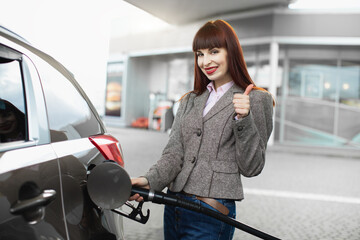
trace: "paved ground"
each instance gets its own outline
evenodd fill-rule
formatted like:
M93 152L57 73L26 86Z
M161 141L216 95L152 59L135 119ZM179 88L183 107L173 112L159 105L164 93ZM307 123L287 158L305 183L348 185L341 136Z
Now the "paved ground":
M245 189L245 200L237 204L237 220L241 222L283 239L302 240L306 239L327 240L360 240L360 151L338 151L333 149L323 150L308 148L282 147L277 146L268 148L266 165L260 176L253 178L242 178ZM125 158L125 167L131 176L135 177L144 174L149 167L158 159L168 139L168 134L148 130L119 128L108 128L109 132L120 140ZM149 222L144 225L124 218L125 235L127 240L162 240L162 220L163 206L150 203L145 203L143 208L151 210ZM259 239L239 230L236 230L234 240L246 240Z

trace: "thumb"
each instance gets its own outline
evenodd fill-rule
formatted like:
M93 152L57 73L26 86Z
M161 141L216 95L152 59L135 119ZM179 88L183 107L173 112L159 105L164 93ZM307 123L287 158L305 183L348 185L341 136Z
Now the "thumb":
M253 88L255 86L253 84L249 84L245 90L244 95L249 95L249 94Z
M144 177L140 177L136 178L132 178L131 180L131 184L135 186L141 187L145 187L149 184L147 179Z

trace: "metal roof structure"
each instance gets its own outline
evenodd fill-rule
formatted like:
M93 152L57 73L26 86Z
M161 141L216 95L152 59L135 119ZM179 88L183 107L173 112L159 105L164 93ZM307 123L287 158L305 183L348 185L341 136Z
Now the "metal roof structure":
M207 18L211 18L214 17L219 18L224 15L256 10L264 9L282 6L283 7L287 7L289 3L294 2L294 0L221 0L153 0L149 1L137 0L123 0L157 17L171 24L179 25L189 23Z

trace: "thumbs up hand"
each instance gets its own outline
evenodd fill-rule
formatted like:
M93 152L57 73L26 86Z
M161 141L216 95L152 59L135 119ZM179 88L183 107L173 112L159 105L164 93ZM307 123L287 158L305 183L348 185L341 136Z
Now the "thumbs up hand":
M243 94L239 93L235 93L233 99L234 108L238 118L242 118L247 116L249 114L250 108L250 101L249 94L251 91L254 85L253 84L249 84L251 85L248 85Z

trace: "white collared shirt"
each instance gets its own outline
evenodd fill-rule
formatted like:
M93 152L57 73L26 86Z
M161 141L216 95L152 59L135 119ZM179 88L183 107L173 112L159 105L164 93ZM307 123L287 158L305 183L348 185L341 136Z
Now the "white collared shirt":
M218 87L216 91L213 82L212 80L207 86L207 88L210 93L209 97L207 101L203 112L203 116L205 116L216 103L233 85L235 83L232 81L222 85L223 86Z

